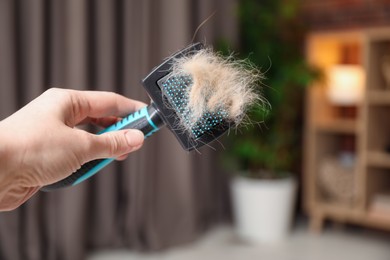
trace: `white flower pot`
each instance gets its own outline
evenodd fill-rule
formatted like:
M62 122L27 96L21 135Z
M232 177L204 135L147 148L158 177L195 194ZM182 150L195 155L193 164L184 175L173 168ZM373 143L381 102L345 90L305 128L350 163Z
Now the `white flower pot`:
M240 237L251 242L260 243L271 243L280 241L286 238L290 232L296 196L297 185L294 178L287 178L275 180L265 180L237 177L232 180L232 186L231 184L234 214L237 231Z

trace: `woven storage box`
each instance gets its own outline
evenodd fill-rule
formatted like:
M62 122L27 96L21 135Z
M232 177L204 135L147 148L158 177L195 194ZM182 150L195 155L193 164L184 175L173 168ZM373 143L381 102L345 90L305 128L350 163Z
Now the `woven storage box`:
M346 166L342 164L338 158L326 158L322 160L319 166L318 177L318 185L320 189L322 195L324 199L337 202L345 203L349 204L353 202L355 195L355 188L354 184L355 172L355 166Z

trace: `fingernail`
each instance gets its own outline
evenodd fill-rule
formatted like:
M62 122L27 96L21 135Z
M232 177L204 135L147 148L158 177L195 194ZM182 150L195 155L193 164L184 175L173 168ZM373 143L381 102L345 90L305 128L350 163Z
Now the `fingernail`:
M133 147L131 151L132 152L139 150L142 146L142 144L139 145L134 147Z
M126 133L126 138L129 146L133 147L137 147L141 145L143 145L142 144L144 140L144 135L141 131L133 129L129 129Z

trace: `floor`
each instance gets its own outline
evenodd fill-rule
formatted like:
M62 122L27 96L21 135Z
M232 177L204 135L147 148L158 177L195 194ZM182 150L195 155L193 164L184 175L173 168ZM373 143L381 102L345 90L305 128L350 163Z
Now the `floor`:
M327 260L331 259L356 260L390 260L390 234L351 228L342 229L328 228L320 235L308 234L306 225L301 225L295 229L289 239L278 244L270 245L250 245L243 243L236 237L232 228L228 226L218 227L209 232L193 244L159 253L148 254L129 251L106 251L93 253L87 260L155 260L159 259L166 260L187 260L210 259L237 260L248 259L287 260Z

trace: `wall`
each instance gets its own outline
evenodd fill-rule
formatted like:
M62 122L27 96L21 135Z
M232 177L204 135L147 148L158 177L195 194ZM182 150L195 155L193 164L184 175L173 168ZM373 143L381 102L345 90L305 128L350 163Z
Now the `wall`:
M350 28L351 29L363 27L369 27L389 25L390 23L390 0L310 0L303 0L304 10L304 15L310 30L314 30Z

